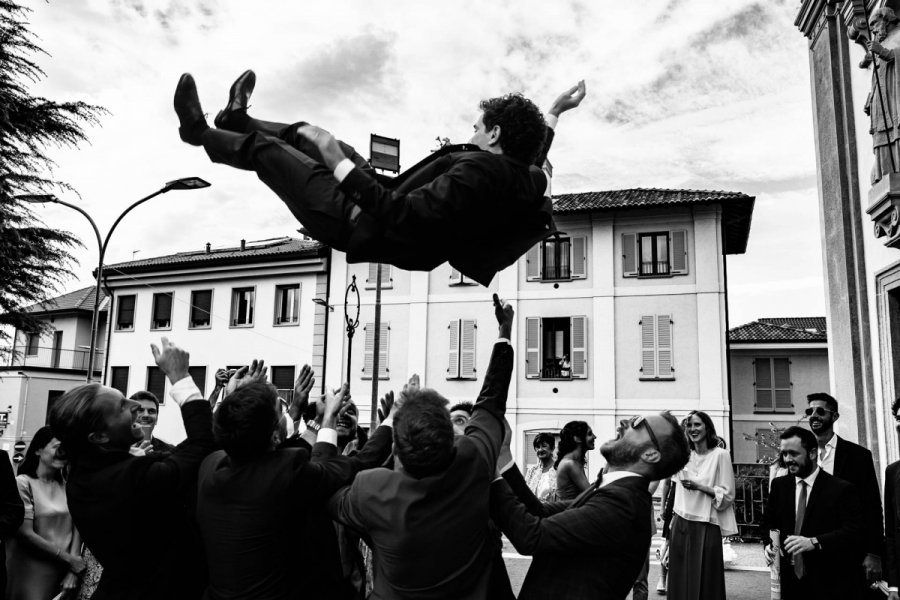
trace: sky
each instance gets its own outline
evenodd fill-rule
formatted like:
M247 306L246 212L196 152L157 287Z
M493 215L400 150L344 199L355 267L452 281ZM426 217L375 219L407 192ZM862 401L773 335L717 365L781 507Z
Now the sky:
M730 322L733 327L762 317L825 315L825 306L807 41L794 25L798 0L645 0L615 1L460 0L440 3L420 0L236 1L216 0L28 0L31 28L47 55L35 57L47 76L31 88L33 93L58 101L82 100L108 109L99 126L86 129L90 141L76 149L53 149L55 177L72 185L79 193L59 196L86 209L105 233L123 209L175 178L198 175L213 184L207 190L167 193L134 210L118 226L107 251L106 264L179 252L296 234L298 225L284 205L253 174L210 163L204 151L180 142L171 98L181 72L193 73L209 121L224 106L231 82L248 67L258 74L250 113L268 120L317 123L367 155L370 132L401 139L401 167L412 165L437 145L436 136L467 142L482 98L518 90L546 109L559 92L584 78L589 93L582 106L562 117L550 157L554 167L554 194L647 187L738 191L757 197L746 255L728 256ZM89 286L98 255L92 231L83 216L56 204L36 208L46 225L71 231L85 242L72 278L60 292Z

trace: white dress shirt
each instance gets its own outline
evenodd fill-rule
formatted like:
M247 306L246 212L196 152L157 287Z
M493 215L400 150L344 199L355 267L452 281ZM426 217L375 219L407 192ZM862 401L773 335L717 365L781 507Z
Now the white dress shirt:
M824 448L819 448L818 453L819 455L818 466L828 473L833 475L836 449L838 437L835 433L827 443Z

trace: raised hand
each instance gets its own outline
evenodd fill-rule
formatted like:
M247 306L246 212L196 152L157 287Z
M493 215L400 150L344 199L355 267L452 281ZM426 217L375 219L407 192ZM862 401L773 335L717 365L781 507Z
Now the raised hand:
M174 384L188 376L189 358L189 353L185 350L176 346L165 337L161 337L162 350L154 344L151 343L151 351L157 365L165 374L171 383Z
M349 383L344 383L339 390L334 392L326 391L320 403L322 406L322 427L334 429L339 414L344 405L350 400L349 387Z
M214 378L215 380L215 387L220 388L224 388L227 384L230 378L229 370L221 368L216 371Z
M309 403L309 395L316 381L311 368L308 364L304 364L296 381L292 400L288 410L288 414L293 421L297 421L304 415Z
M513 319L514 317L514 309L507 303L499 298L495 292L492 297L493 300L495 316L498 322L499 328L499 337L511 340Z
M558 117L562 113L577 107L583 100L586 95L586 87L583 79L575 85L565 91L556 98L549 112L549 113Z
M388 391L380 401L380 406L377 411L378 424L380 424L391 415L395 404L393 391Z
M249 367L244 366L237 370L228 381L225 390L226 395L229 395L244 385L250 383L265 382L267 375L267 367L263 366L265 361L254 359Z
M408 381L403 387L394 402L393 409L394 411L398 410L408 399L420 390L420 379L418 374L413 374Z

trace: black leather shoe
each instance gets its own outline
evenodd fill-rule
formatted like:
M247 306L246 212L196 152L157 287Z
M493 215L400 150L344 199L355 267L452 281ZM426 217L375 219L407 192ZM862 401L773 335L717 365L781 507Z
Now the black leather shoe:
M201 135L209 128L201 107L194 78L188 72L180 77L174 96L174 107L180 123L179 132L181 139L186 143L197 146L201 146Z
M247 112L249 105L249 100L254 90L256 78L255 73L251 70L247 70L237 78L230 88L227 106L215 117L214 123L217 128L238 132L243 132L245 123L248 117Z

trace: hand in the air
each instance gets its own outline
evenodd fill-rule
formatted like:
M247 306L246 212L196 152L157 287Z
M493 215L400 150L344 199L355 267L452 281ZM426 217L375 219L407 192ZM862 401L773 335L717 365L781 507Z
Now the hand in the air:
M394 395L393 391L388 391L380 401L380 406L377 411L378 423L379 425L392 414L392 411L395 405Z
M229 371L223 368L221 368L216 371L214 378L215 380L215 387L220 388L224 388L227 384L230 378Z
M157 365L165 374L171 383L174 384L188 376L189 358L189 353L185 350L176 346L165 337L161 337L162 350L154 344L151 343L151 351Z
M336 138L331 133L326 130L316 126L307 124L298 127L297 133L315 145L318 149L326 166L332 170L343 160L347 158L341 149Z
M334 429L340 412L350 399L349 388L349 384L345 382L339 390L331 391L326 391L322 398L318 403L317 410L322 416L322 427L327 428Z
M495 292L492 297L494 308L495 316L498 322L499 328L499 337L511 340L512 332L512 327L515 311L509 304L499 298Z
M290 417L293 421L297 421L304 415L309 403L309 395L315 383L315 378L312 370L308 364L304 364L296 381L292 400L288 412Z
M577 107L583 100L586 95L586 89L584 80L581 80L575 85L565 91L556 98L549 112L549 113L558 117L562 113Z

